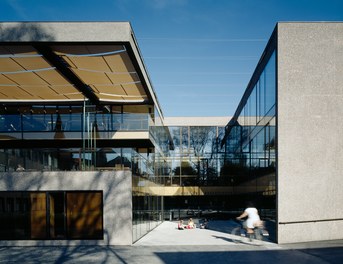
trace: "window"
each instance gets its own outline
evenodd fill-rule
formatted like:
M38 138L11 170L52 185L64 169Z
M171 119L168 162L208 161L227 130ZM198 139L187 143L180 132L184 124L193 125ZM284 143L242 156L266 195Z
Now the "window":
M102 200L103 194L99 191L85 191L81 192L75 191L51 191L49 192L0 192L0 228L0 239L19 239L23 240L40 239L103 239L103 207Z

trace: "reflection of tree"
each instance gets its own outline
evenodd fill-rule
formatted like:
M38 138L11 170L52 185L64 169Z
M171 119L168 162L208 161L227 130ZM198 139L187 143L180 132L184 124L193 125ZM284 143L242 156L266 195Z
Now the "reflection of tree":
M192 148L196 157L200 157L204 155L205 150L211 151L212 147L213 140L215 137L214 127L191 127L189 139L191 150Z
M198 175L198 171L194 169L190 163L185 161L183 161L182 163L181 161L181 166L182 167L178 166L173 169L173 174L175 175L190 176L194 175L194 176ZM196 177L185 177L182 183L184 186L196 185Z
M173 141L170 134L169 128L164 126L151 126L150 129L151 134L159 147L161 150L165 155L168 154L168 153L170 149L174 149L173 142Z
M210 153L214 148L215 143L216 145L216 138L215 127L191 127L190 131L189 142L191 150L193 150L196 160L195 164L198 175L198 185L207 185L210 178L213 178L215 169L210 159L205 159L206 153Z
M220 141L217 137L216 133L217 127L211 126L193 126L189 127L182 127L170 128L175 146L175 152L181 155L181 157L187 157L189 162L182 162L181 167L177 167L172 171L177 173L177 175L196 175L193 179L194 184L199 185L214 185L218 176L217 170L218 162L218 154ZM222 138L224 134L224 127L221 132L222 132Z
M248 136L248 129L246 126L242 126L236 121L231 120L228 127L226 127L225 136L223 137L225 141L222 145L225 145L225 152L224 163L220 170L219 185L235 185L239 182L245 179L242 178L249 176L249 168L245 165L246 159L242 155L243 143L247 142Z
M174 175L180 175L182 172L182 175L198 175L197 170L194 169L189 162L182 162L181 164L181 168L180 166L175 167L173 170Z

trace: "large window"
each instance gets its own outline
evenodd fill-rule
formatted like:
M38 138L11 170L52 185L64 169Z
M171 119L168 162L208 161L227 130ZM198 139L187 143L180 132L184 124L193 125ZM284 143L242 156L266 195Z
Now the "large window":
M20 239L24 240L39 239L103 239L103 217L102 192L98 191L82 191L78 192L72 191L26 192L21 192L0 192L0 239Z

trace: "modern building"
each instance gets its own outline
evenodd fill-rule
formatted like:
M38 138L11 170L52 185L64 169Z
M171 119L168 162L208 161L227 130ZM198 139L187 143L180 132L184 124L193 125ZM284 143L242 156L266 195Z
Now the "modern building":
M235 154L227 160L232 164L237 164L235 157L241 158L239 166L241 170L249 169L257 187L262 182L269 181L271 189L276 193L275 207L276 211L276 242L281 243L289 243L320 240L343 239L343 195L340 187L343 183L342 171L343 143L342 133L343 115L343 22L320 23L278 23L259 62L233 118L228 125L224 142L229 153ZM258 187L257 192L264 191Z
M124 22L78 22L66 23L47 22L43 23L0 23L0 221L0 245L52 245L69 244L130 245L166 219L181 217L183 212L199 214L206 211L234 214L243 209L245 200L255 200L263 217L268 219L276 232L272 239L278 243L342 239L343 211L341 206L343 199L340 189L342 182L342 122L343 23L278 23L270 39L233 117L193 118L164 118L144 64L131 25Z
M80 244L105 244L126 245L131 243L161 222L161 197L152 196L145 192L142 198L132 184L139 184L140 179L148 179L152 182L156 181L152 168L154 157L154 137L150 127L163 124L163 116L146 70L131 27L129 23L0 23L0 97L1 105L0 132L1 142L0 213L1 221L0 232L1 244L25 244L29 245ZM144 207L144 215L139 213L141 203Z

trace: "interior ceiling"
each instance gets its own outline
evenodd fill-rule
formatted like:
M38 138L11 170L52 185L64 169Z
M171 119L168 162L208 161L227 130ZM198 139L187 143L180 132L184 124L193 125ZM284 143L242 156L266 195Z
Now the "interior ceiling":
M43 101L48 102L79 101L90 100L94 103L141 103L148 100L148 96L124 45L111 45L101 44L99 45L60 45L44 46L26 45L17 45L0 46L0 102L23 102L30 103Z

